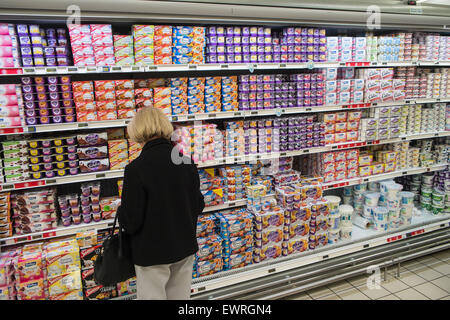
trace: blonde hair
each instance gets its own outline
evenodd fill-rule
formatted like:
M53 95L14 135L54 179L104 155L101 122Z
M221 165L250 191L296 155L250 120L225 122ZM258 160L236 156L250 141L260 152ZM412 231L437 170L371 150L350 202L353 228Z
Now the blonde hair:
M138 111L129 124L127 130L131 140L137 143L145 143L150 140L154 138L158 138L162 137L170 140L171 136L173 132L173 127L171 123L167 117L160 109L152 107L145 107Z

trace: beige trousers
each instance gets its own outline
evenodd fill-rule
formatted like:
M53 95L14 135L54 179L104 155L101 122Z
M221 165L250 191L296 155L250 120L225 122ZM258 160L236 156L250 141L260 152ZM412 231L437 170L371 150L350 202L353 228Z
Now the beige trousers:
M194 259L194 255L172 264L168 264L145 267L135 265L137 288L137 300L190 300L192 274Z

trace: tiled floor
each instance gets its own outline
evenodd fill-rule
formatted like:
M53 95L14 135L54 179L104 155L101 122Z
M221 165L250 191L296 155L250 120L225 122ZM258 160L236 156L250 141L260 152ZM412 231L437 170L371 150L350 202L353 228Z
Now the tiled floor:
M450 250L446 250L401 264L400 273L400 277L396 279L397 267L389 268L386 282L384 279L384 271L380 272L381 277L379 288L371 286L370 289L367 284L369 275L360 276L318 288L296 295L288 297L289 300L450 300Z

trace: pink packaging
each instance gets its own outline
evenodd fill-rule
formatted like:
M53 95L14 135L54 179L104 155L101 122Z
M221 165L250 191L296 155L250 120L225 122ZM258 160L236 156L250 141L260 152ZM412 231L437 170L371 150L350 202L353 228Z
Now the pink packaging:
M18 100L16 95L14 94L9 95L5 94L7 95L0 95L0 106L13 106L18 105Z
M335 174L334 172L330 172L328 173L327 173L323 175L324 179L325 184L326 183L335 181Z
M1 23L0 26L0 35L9 35L9 28L7 23Z
M341 171L347 170L346 162L345 160L343 161L339 161L335 162L335 170L336 172Z
M321 154L322 162L323 163L331 163L329 162L333 163L335 160L335 153L333 152L329 152Z
M356 149L350 149L352 150L347 150L346 153L346 159L349 160L354 160L358 161L359 153L360 152Z
M16 93L16 85L14 84L0 84L0 95L15 95Z
M326 93L325 101L325 105L336 105L337 101L337 94L332 92L328 93Z
M357 177L358 177L358 168L353 168L355 169L348 169L347 174L347 179L351 179Z
M72 45L72 49L73 55L74 57L79 56L90 56L94 55L94 50L92 46L90 45Z
M90 25L91 35L103 34L107 34L112 35L112 28L110 24L92 24Z
M114 55L114 47L112 46L95 46L94 49L94 54L96 57L99 56L110 56Z
M333 92L337 92L338 88L337 87L337 81L326 81L326 93Z
M336 171L335 167L335 163L334 162L330 162L328 163L324 163L322 166L322 172L325 173L334 172Z
M346 162L347 170L353 169L357 169L358 167L358 160L354 159L350 160L347 160Z
M1 118L0 119L0 127L12 127L21 126L21 118L19 117L3 117Z
M92 35L92 44L95 46L113 46L113 44L112 35L100 34L95 34L97 35Z
M115 59L114 55L107 55L103 56L95 56L95 61L97 66L111 66L115 65Z
M12 39L10 35L0 35L0 46L7 46L11 47L12 45Z
M72 35L78 35L82 34L86 35L90 35L90 25L86 24L85 25L73 24L69 24L68 27L70 36L72 37Z
M347 178L347 172L343 170L341 171L337 171L335 174L335 181L339 181L344 180Z
M348 92L340 92L339 95L339 100L338 104L340 105L349 104L351 101L351 97L350 92L346 91Z
M11 68L15 67L14 60L14 58L8 57L1 57L0 60L0 68Z
M381 79L385 80L389 79L393 79L394 72L393 68L382 68L381 71Z
M353 92L353 96L351 102L351 103L356 104L360 104L364 102L364 91L355 91Z
M13 57L13 54L12 47L8 46L1 46L0 49L0 57Z
M344 151L339 151L335 152L335 159L336 163L338 161L343 161L347 159L347 151L346 151L342 150Z
M72 46L77 45L92 45L92 40L90 34L80 34L78 35L73 35L70 36L71 44Z
M351 90L351 80L347 79L345 80L340 80L339 83L340 92L350 92Z
M17 106L2 106L4 107L0 107L0 116L3 117L18 117L19 115L19 107Z
M381 70L379 69L366 69L366 79L371 80L381 80Z
M94 56L81 56L79 57L74 57L74 65L77 66L95 66L95 60Z

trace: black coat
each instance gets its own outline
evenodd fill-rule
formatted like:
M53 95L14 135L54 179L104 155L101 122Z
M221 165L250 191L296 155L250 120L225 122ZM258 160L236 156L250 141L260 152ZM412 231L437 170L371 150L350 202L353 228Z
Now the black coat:
M117 213L119 221L126 234L130 234L131 242L131 252L133 263L140 266L148 266L175 263L198 251L196 232L197 217L204 210L204 201L200 189L200 183L197 169L194 164L174 164L171 157L173 147L169 140L163 138L159 138L146 143L139 157L126 166L125 170L121 203Z

